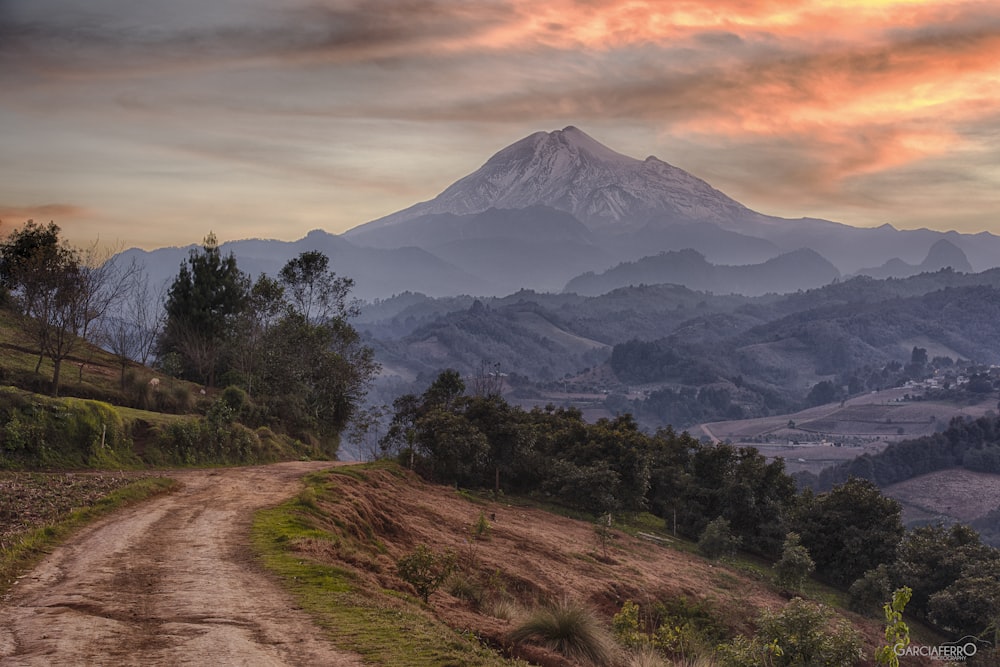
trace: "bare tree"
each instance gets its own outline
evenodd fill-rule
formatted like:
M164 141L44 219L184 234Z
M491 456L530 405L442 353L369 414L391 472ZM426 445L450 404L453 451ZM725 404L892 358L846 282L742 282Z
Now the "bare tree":
M102 247L98 241L80 253L81 265L81 338L97 345L107 344L105 327L99 326L94 331L94 325L103 321L113 309L124 300L141 268L134 258L126 264L117 251L120 247ZM95 347L87 347L87 357L80 363L78 381L82 381L84 368L92 359Z
M134 271L128 272L123 282L124 292L120 300L111 307L102 319L102 335L108 348L118 359L121 371L121 386L124 391L127 368L131 362L146 366L149 361L156 343L163 320L163 310L162 305L165 294L165 285L154 293L150 286L148 274L140 266Z
M498 362L491 364L482 359L479 371L473 379L473 384L472 391L473 395L486 397L493 396L501 396L503 385L503 378L507 375L501 372L501 364Z
M135 267L121 268L112 260L112 250L102 249L98 242L82 251L61 239L59 227L51 222L47 225L39 225L30 220L19 229L13 231L0 245L0 282L10 291L24 316L28 327L35 335L39 352L36 373L40 371L43 358L49 357L53 363L52 394L58 395L62 363L78 348L81 341L92 335L92 326L123 293L123 278Z
M359 410L353 415L348 433L349 440L355 445L359 459L366 461L374 461L384 454L380 444L385 428L383 422L390 414L389 405L380 406L372 406Z

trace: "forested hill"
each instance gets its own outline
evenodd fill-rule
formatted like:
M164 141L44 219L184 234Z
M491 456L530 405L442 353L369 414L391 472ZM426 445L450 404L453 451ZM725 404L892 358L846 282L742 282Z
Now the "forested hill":
M600 388L610 393L611 412L631 411L648 427L669 423L681 429L702 420L760 416L791 411L804 405L812 386L829 381L846 393L886 387L903 376L888 378L882 372L887 364L907 365L914 346L927 348L931 355L991 364L1000 361L1000 336L994 324L1000 317L1000 269L973 275L944 270L903 279L855 278L805 292L752 298L735 295L715 295L672 285L639 285L592 297L523 291L501 299L450 298L437 300L409 293L367 306L357 325L373 339L382 361L426 378L447 367L470 375L485 361L516 377L514 384L540 389L575 378L587 369L606 368ZM624 403L621 396L640 384L648 395Z
M883 487L921 475L949 468L961 467L974 471L1000 474L1000 417L983 417L973 420L954 418L944 432L891 444L879 454L866 454L851 461L823 471L819 478L819 487L829 488L844 481L853 476L870 480Z

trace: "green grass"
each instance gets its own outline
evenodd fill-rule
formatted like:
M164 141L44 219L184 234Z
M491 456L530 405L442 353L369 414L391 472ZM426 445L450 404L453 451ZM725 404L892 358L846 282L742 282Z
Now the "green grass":
M37 374L35 370L38 359L38 342L27 328L23 319L9 309L0 307L0 383L12 384L45 393L49 392L53 369L51 359L44 358ZM108 400L120 396L117 371L119 367L113 355L84 341L79 341L70 357L63 361L60 382L60 394ZM98 366L115 371L110 376L104 373L93 372ZM80 362L85 362L81 378Z
M357 576L349 569L315 561L294 550L297 541L311 540L335 542L344 540L318 528L315 521L316 497L328 502L334 501L335 493L327 475L309 475L306 480L308 492L276 508L257 512L252 532L254 547L266 568L278 575L303 608L323 627L336 645L362 655L367 664L416 667L472 666L497 667L521 665L526 663L506 659L484 647L474 637L454 631L438 620L415 598L382 588ZM332 470L330 476L343 475L354 477L365 473L352 467Z
M114 511L137 503L157 495L170 492L179 487L176 481L164 478L145 478L113 491L87 506L73 510L59 518L16 537L0 553L0 593L5 592L19 574L29 570L56 546L65 540L82 527Z
M125 421L132 423L138 421L144 421L154 426L163 426L171 423L194 419L198 415L184 414L177 414L157 412L122 406L116 406L116 409Z

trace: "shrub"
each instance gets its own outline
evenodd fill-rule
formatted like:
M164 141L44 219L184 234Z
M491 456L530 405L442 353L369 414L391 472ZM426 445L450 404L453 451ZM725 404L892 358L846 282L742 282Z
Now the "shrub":
M484 511L480 511L478 518L474 525L472 526L471 533L472 538L476 540L488 540L491 532L491 525L487 519Z
M739 539L733 535L729 521L722 517L718 517L706 526L698 541L698 551L710 559L718 559L725 556L730 556L734 554L740 543Z
M631 600L626 600L619 612L615 614L612 620L612 629L615 639L622 645L629 649L639 649L649 645L649 637L640 621L639 615L640 609L638 605Z
M652 648L647 646L637 650L629 655L626 661L627 667L669 667L669 663L659 654Z
M891 586L888 568L885 564L881 564L877 567L866 571L864 575L851 584L849 591L848 605L851 610L871 617L877 616L882 610L882 606L891 596Z
M237 419L242 419L250 408L251 404L248 394L241 388L234 385L225 387L219 399L224 402L230 409Z
M841 618L834 619L834 614L824 606L795 597L779 612L763 612L758 622L759 632L751 639L740 636L729 643L719 647L718 657L726 667L756 667L760 665L779 667L848 667L857 663L862 657L860 638L847 621Z
M159 411L177 414L188 414L193 412L195 405L194 394L188 385L179 381L173 380L165 385L161 384L153 393L154 404Z
M153 407L154 393L154 389L149 383L149 378L146 374L138 372L136 369L128 369L123 380L123 390L127 399L132 406L141 409L148 410Z
M482 606L482 612L487 615L498 619L510 621L522 615L524 611L520 604L512 598L505 596L489 598Z
M618 656L618 650L610 634L602 625L592 610L576 602L564 601L557 604L546 606L535 610L509 634L509 640L516 644L533 641L572 660L595 665L606 665L614 663Z
M814 563L805 547L800 544L800 537L796 532L791 532L786 536L780 560L774 565L774 569L778 585L791 590L799 591L808 577L815 569Z
M433 552L425 545L421 544L410 554L400 559L397 563L397 572L402 579L413 586L425 603L429 601L430 594L437 590L453 571L455 563L455 556L449 552L441 554Z

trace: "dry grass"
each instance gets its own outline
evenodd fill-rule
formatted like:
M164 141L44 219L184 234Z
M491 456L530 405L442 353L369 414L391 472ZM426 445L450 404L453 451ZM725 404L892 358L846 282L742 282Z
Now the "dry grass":
M309 510L308 525L330 536L311 544L300 540L292 544L297 561L322 563L345 571L354 585L369 591L410 590L396 575L396 561L422 543L439 552L462 552L468 543L469 528L481 511L493 516L490 541L477 542L475 559L466 564L461 580L456 579L430 596L430 604L421 610L457 630L474 634L491 647L509 647L510 654L543 665L566 665L566 658L529 644L510 647L508 633L523 615L521 609L537 609L550 600L573 599L594 610L605 626L629 598L649 610L659 603L683 599L711 614L713 623L728 636L753 634L752 620L763 610L780 608L787 600L757 571L724 564L713 564L691 553L693 544L679 539L671 545L660 545L621 533L612 548L613 562L601 562L593 557L593 523L555 515L527 505L457 494L453 488L426 484L396 467L383 465L335 469L312 480L316 493ZM869 656L882 633L880 624L852 616L852 621L867 639Z
M572 660L596 666L610 665L617 661L620 652L612 637L594 611L579 602L564 600L534 610L509 633L508 638L515 644L535 642Z

